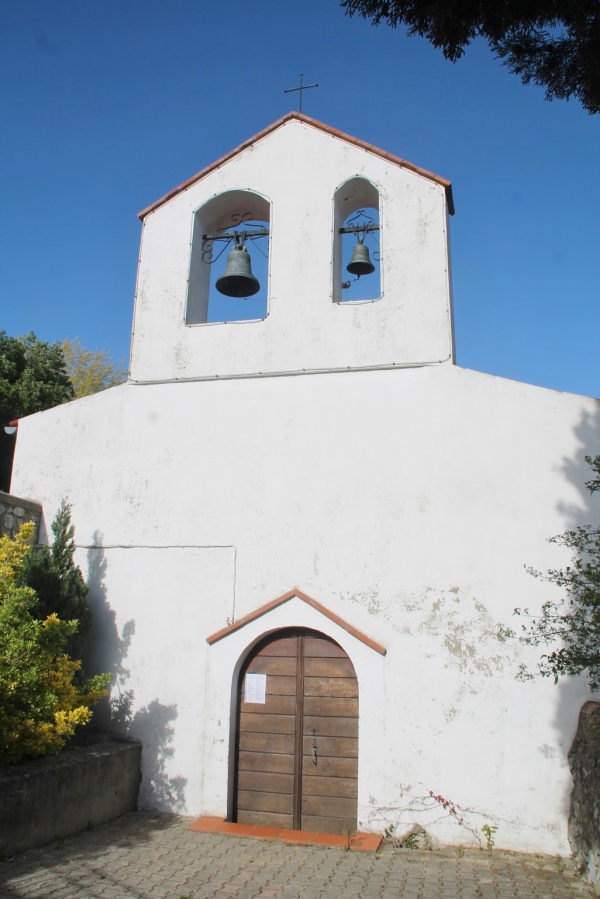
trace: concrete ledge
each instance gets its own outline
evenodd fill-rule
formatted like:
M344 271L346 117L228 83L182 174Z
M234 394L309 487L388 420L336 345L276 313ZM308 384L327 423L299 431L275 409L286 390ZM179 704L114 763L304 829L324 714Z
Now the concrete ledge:
M89 746L73 748L55 756L31 761L0 769L0 857L10 856L106 822L136 808L140 777L141 743L114 741Z

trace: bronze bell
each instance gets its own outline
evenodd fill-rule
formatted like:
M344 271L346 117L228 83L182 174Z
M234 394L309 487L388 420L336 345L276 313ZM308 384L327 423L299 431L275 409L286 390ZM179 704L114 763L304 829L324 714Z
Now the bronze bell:
M238 298L244 298L256 294L260 288L259 281L252 275L250 256L244 246L237 245L229 253L223 275L217 279L215 286L218 291L227 296Z
M362 239L359 239L358 243L353 250L351 259L346 268L348 272L358 276L369 274L375 271L375 266L371 263L368 247L365 246Z

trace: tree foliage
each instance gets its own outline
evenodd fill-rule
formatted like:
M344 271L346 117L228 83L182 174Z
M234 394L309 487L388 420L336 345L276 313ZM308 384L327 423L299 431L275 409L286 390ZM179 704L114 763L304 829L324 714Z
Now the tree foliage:
M82 662L71 658L65 652L66 644L76 631L79 623L75 620L63 621L54 612L41 621L31 613L37 599L31 587L18 585L34 525L29 523L23 526L14 540L0 537L0 764L14 764L24 759L53 754L61 750L79 725L87 724L91 717L91 706L105 694L109 675L100 675L79 685L75 679Z
M0 490L9 492L15 441L14 435L7 435L3 427L11 421L74 399L74 392L65 365L64 357L59 344L40 341L32 331L22 337L9 337L5 331L0 331Z
M466 47L478 36L486 39L491 49L513 73L519 75L525 84L532 82L545 88L547 100L577 98L590 114L600 112L600 6L597 0L504 0L500 3L484 0L361 0L342 0L341 5L349 16L357 14L377 25L384 23L394 27L405 25L409 34L425 37L453 63L463 55Z
M61 345L69 377L73 386L75 398L87 396L122 383L126 380L127 372L122 362L117 365L108 351L96 349L92 351L83 347L79 339L65 339Z
M74 392L66 367L63 353L58 343L49 343L39 340L32 331L22 337L9 337L5 331L0 331L0 421L5 423L68 401L74 398Z
M99 350L92 351L84 349L79 340L65 340L62 344L40 341L32 331L22 337L9 337L5 331L0 331L0 490L9 491L15 442L14 435L7 435L2 427L11 421L99 391L122 382L126 377L126 372L122 366L116 366L108 352Z
M544 677L552 676L556 682L560 676L587 673L591 691L600 690L600 526L584 525L552 538L550 542L566 547L574 553L572 564L562 569L552 569L544 573L528 567L529 572L536 578L555 584L565 591L565 597L558 602L549 600L543 604L540 616L532 616L528 609L515 609L515 614L528 616L530 624L522 626L521 641L529 645L555 647L541 657L537 672ZM594 458L586 457L596 476L586 484L590 494L600 490L600 454ZM521 677L528 679L534 676L522 665L520 673Z
M77 631L67 642L67 650L70 655L80 656L82 649L82 637L91 629L91 614L87 599L89 589L79 568L74 562L74 528L71 522L71 505L63 500L52 523L51 528L54 538L52 546L44 546L38 550L32 546L24 559L19 579L20 584L31 588L35 593L35 602L31 609L31 614L42 621L53 613L63 620L77 619L78 624Z

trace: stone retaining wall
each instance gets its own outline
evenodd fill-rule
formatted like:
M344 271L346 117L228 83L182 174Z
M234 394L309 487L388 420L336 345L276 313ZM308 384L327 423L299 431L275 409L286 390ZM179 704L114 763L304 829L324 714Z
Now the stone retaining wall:
M111 742L70 749L56 756L34 760L0 769L0 857L7 857L108 821L136 808L140 776L141 744L132 742Z
M580 714L577 732L569 754L569 762L574 782L569 829L569 837L572 848L591 883L600 889L600 702L589 701L583 706Z
M11 495L0 491L0 535L14 538L23 523L33 521L35 525L35 530L32 542L37 543L39 539L39 532L42 509L40 504Z

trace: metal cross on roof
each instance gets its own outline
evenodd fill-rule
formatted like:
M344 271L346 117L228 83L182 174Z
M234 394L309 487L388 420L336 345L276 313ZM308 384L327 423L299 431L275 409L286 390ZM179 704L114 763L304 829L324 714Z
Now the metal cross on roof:
M284 93L299 91L299 112L302 112L302 91L311 88L315 88L319 86L318 83L313 84L309 85L303 85L303 75L301 72L300 77L300 86L290 89L285 89Z

